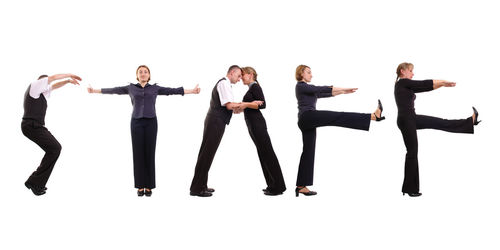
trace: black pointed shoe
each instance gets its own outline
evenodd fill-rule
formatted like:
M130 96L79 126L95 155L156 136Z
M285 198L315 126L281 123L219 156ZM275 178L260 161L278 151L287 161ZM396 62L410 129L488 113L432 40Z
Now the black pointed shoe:
M473 125L477 125L482 121L478 120L478 114L479 116L478 112L475 107L472 107L475 117L475 121L474 121Z
M380 117L377 117L375 114L374 112L374 114L376 119L376 121L381 121L385 119L385 118L386 117L382 116L383 108L382 104L380 100L378 100L378 109L380 109Z
M301 194L302 194L306 196L312 196L317 194L317 192L313 191L304 192L300 192L302 189L307 188L305 186L303 187L297 187L295 190L296 197L298 197L300 193Z
M416 193L407 193L403 192L403 197L406 193L407 194L411 197L418 197L422 195L423 194L418 192Z

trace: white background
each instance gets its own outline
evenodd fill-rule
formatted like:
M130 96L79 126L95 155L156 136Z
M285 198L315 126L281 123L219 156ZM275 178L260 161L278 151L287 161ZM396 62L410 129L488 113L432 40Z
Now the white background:
M0 249L13 249L260 249L499 249L499 215L498 106L499 10L492 1L408 1L82 1L3 1L0 5L2 98L0 178ZM257 69L268 107L263 111L274 148L281 164L288 190L280 197L266 197L260 191L265 185L255 148L248 134L242 115L234 115L221 143L210 172L209 185L217 190L212 198L190 197L188 193L201 140L211 89L232 63ZM302 143L297 123L294 71L298 64L307 64L313 69L313 84L358 87L358 93L318 101L318 109L372 113L379 98L384 102L386 121L372 124L369 132L332 127L318 129L314 191L319 191L317 196L295 198L293 193ZM415 79L443 79L457 81L457 86L417 95L417 113L449 118L466 118L472 114L471 105L477 107L484 122L477 127L474 135L454 134L437 131L419 131L419 155L422 198L409 198L401 194L405 149L396 121L397 112L393 95L396 66L405 60L414 63ZM156 156L157 186L151 198L137 198L133 185L130 115L132 110L129 96L90 95L85 92L88 84L96 88L122 86L135 80L135 70L140 63L150 66L152 81L164 86L192 88L197 83L203 88L200 95L158 97L156 104L159 126ZM52 93L45 123L64 148L49 181L47 195L36 197L22 185L42 158L43 152L20 131L23 95L29 83L41 74L74 73L83 77L82 86L67 86ZM233 87L236 99L241 99L247 88L240 83Z

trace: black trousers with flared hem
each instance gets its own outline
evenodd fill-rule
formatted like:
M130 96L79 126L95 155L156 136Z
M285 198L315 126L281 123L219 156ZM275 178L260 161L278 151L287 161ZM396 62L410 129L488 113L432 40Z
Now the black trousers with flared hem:
M31 175L28 179L27 182L40 187L45 187L47 182L56 163L60 154L62 148L60 144L55 137L50 133L46 127L36 121L27 119L22 121L21 126L22 131L25 136L29 139L37 144L41 148L45 151L45 154L41 161L41 162L37 169Z
M335 126L368 131L371 120L371 114L347 112L325 111L307 111L299 117L298 125L302 132L303 144L303 151L300 160L297 180L296 185L299 186L308 186L313 185L314 165L316 134L316 128L326 126Z
M190 191L195 192L201 192L207 188L208 176L209 171L217 150L222 139L225 130L226 124L222 118L215 115L208 114L206 118L204 124L204 129L202 142L200 148L193 178L190 189Z
M449 120L430 116L411 114L399 114L397 120L398 127L401 131L407 151L405 161L404 180L402 188L402 192L407 193L418 193L420 189L419 188L418 149L417 129L434 129L454 133L474 133L472 117L465 119Z
M155 154L158 126L156 117L152 118L140 118L131 120L131 130L133 154L134 170L134 176L135 188L145 188L152 189L156 187L155 178Z
M266 121L261 114L255 114L249 115L245 114L245 119L249 133L256 147L260 162L267 186L267 190L278 193L286 191L286 187L279 162L273 148L267 129Z

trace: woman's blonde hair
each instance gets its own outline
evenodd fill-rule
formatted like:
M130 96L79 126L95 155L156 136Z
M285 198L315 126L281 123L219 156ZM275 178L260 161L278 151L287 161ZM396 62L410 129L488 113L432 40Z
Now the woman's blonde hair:
M310 68L309 66L305 65L301 65L297 66L296 70L295 77L297 81L302 81L303 79L302 74L306 68Z
M149 74L151 74L150 71L150 69L145 65L141 65L137 68L136 73L136 78L139 82L140 81L138 77L137 78L137 74L140 68L146 68ZM149 82L150 80L150 75L147 81Z
M396 82L398 81L401 76L401 70L413 69L414 65L412 63L404 62L402 63L400 63L397 68L397 72L396 70L397 75Z
M258 83L256 70L254 68L250 67L244 67L242 68L241 68L243 73L246 74L253 74L254 80L255 81Z

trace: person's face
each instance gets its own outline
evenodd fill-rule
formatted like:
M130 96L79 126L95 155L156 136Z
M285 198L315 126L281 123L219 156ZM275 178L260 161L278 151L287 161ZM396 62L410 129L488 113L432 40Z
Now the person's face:
M148 82L150 78L150 74L147 68L141 67L137 72L137 77L140 83L141 82Z
M414 75L413 71L413 67L410 67L406 69L402 69L401 72L401 78L403 78L412 79L412 78Z
M240 69L236 69L232 71L231 71L228 77L230 81L230 83L234 84L241 80L242 76L242 71Z
M305 68L303 72L302 71L302 75L303 81L307 82L311 82L312 76L311 69L309 68Z
M249 73L243 73L242 78L243 83L246 85L248 85L254 81L254 77L253 74Z

